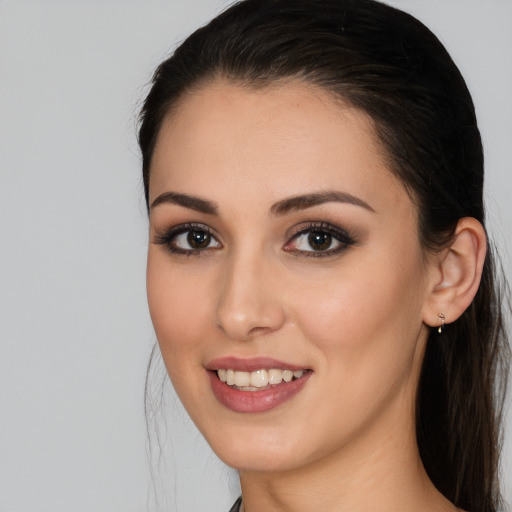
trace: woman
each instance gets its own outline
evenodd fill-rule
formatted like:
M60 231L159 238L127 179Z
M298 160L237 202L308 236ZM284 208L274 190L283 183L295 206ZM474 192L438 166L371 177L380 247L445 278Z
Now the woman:
M493 256L484 230L482 149L471 97L456 66L435 36L412 16L372 0L247 0L233 6L190 37L157 70L142 112L139 137L150 226L147 280L150 311L167 372L188 413L218 456L239 471L243 497L232 510L325 511L495 511L500 504L497 474L500 415L509 358Z

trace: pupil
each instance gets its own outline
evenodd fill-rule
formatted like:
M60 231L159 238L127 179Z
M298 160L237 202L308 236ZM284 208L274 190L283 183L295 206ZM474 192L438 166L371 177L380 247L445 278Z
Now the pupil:
M324 232L312 231L308 237L308 241L311 247L316 250L324 250L329 248L332 242L332 236L329 234Z
M191 247L195 249L199 249L207 247L210 243L211 237L209 233L202 231L190 231L187 237L187 240Z

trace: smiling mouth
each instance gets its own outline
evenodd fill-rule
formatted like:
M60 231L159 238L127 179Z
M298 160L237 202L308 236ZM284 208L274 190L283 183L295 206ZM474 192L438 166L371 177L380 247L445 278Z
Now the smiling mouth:
M220 369L216 371L219 380L234 389L241 391L261 391L282 384L283 382L288 383L301 378L311 370L298 370L294 371L290 370L272 369L262 369L250 372L242 371L238 371L231 369Z
M261 413L269 411L291 400L304 389L313 373L312 369L298 366L276 360L272 358L260 357L245 359L233 357L224 357L212 361L206 365L212 391L218 401L229 410L239 413Z

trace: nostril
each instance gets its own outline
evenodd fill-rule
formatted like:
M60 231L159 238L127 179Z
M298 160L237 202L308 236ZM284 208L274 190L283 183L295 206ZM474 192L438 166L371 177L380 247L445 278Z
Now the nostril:
M253 327L248 333L249 336L258 336L267 334L276 330L270 327Z

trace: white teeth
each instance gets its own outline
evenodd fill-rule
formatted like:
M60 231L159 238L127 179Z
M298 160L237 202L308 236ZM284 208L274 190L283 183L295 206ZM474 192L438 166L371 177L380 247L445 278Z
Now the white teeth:
M268 385L268 374L267 370L257 370L259 371L252 372L248 375L250 375L250 385L253 387L264 387ZM244 373L246 372L242 372L240 373Z
M236 371L235 373L234 371L234 382L237 387L247 387L250 385L251 381L251 374L247 372L240 372Z
M219 369L217 372L219 379L229 385L248 390L252 388L263 388L269 385L275 385L280 384L283 380L288 383L295 379L303 377L304 370L293 371L289 370L271 369L267 370L263 369L252 372L235 371L230 369Z
M290 370L285 370L282 372L283 380L286 382L291 382L291 381L293 377L293 372Z
M282 381L282 370L272 369L268 372L269 374L269 384L273 385L280 384Z

